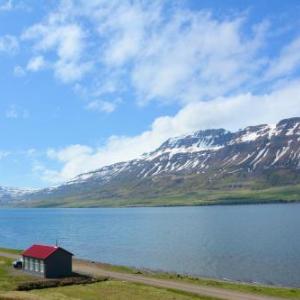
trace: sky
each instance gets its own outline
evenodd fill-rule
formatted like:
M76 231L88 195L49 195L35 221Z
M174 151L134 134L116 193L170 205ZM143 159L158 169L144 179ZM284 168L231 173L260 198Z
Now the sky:
M0 0L0 130L2 137L0 143L0 186L40 188L60 184L78 175L116 162L128 160L155 149L168 138L207 128L224 128L230 130L237 130L246 126L267 123L275 123L284 118L300 116L300 2L296 0L225 0L143 0L136 1L118 0L52 0L46 1L30 0Z

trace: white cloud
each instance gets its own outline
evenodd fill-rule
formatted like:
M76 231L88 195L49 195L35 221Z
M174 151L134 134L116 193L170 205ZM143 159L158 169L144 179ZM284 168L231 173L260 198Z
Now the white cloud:
M92 66L90 62L81 63L72 61L58 60L54 65L55 74L57 78L58 78L64 82L67 83L79 80L80 79L90 70Z
M49 184L55 184L61 182L61 178L59 178L59 172L52 170L47 169L42 163L36 160L34 160L33 163L32 172Z
M0 6L0 11L9 11L13 9L13 4L12 0L8 0L6 1L2 4Z
M299 85L300 81L296 81L290 83L286 86L266 94L256 95L250 93L246 93L230 97L219 97L210 101L193 103L189 104L179 111L175 117L163 117L156 120L155 125L161 130L170 134L173 132L183 133L199 129L218 128L224 128L232 130L236 130L245 126L252 125L256 125L262 123L275 123L281 119L300 115L300 90Z
M5 158L10 155L10 152L6 151L4 151L0 150L0 160L4 159Z
M55 183L60 182L68 178L72 177L71 174L78 172L78 165L84 164L93 153L93 149L87 146L81 145L72 145L64 149L59 150L49 149L47 153L48 158L53 159L65 164L64 169L60 172L55 170L51 170L46 168L40 164L38 164L39 168L35 167L35 171L42 173L42 178L47 181L51 183ZM84 169L83 165L81 168Z
M31 11L31 8L26 4L21 1L18 1L16 4L16 1L10 0L2 0L3 2L4 3L0 4L0 12L8 12L12 11L16 9L20 9L24 11Z
M29 60L29 61L27 65L27 70L35 72L40 70L44 68L46 64L46 63L43 56L39 55L40 56L36 56Z
M91 148L87 146L77 145L73 145L62 151L58 151L58 152L53 149L49 149L47 152L47 156L52 159L57 159L60 161L67 161L71 159L75 159L79 156L85 155L89 155L93 152L92 148Z
M266 72L265 77L268 79L272 79L274 78L288 75L299 69L300 63L300 36L296 37L291 43L287 45L282 49L280 54L279 57L272 61L269 68Z
M222 128L234 130L250 125L256 125L262 123L275 123L281 119L300 115L300 80L290 83L272 92L260 95L255 95L250 93L246 93L231 97L220 97L204 102L197 102L191 103L182 108L175 116L165 116L157 118L152 124L150 129L136 136L111 136L103 146L99 148L94 148L84 145L74 145L68 146L62 149L52 149L48 151L48 157L58 161L62 164L62 168L58 170L44 169L42 173L47 180L52 183L67 180L81 173L97 169L103 166L122 161L133 159L146 152L152 151L168 138L184 134L202 129L215 128Z
M91 63L82 60L83 51L85 46L84 42L85 34L80 25L75 23L69 23L65 21L64 16L54 13L49 15L49 16L45 22L39 23L32 26L25 31L22 36L22 40L33 40L35 52L40 53L46 53L54 51L56 55L56 59L52 63L52 67L57 77L64 82L72 82L81 79L83 75L89 71L91 67ZM38 57L43 57L39 55Z
M210 11L188 10L182 2L172 6L165 0L147 1L105 1L101 0L87 1L60 1L57 8L42 21L28 28L23 34L23 39L33 42L33 51L38 55L55 54L57 58L50 62L56 77L67 83L81 80L92 71L93 76L89 83L85 82L85 97L89 99L109 99L121 97L129 90L135 97L136 102L143 104L153 101L184 104L206 100L221 96L234 95L254 88L260 83L257 78L263 78L268 65L275 66L272 72L286 74L295 68L298 61L298 39L284 49L278 58L270 58L264 48L267 45L271 24L265 21L250 26L246 14L233 14L225 17L215 16Z
M124 69L124 73L119 73L119 78L107 76L107 81L128 82L128 86L133 88L139 101L143 103L154 100L162 102L175 102L186 103L210 98L234 92L244 84L252 81L265 62L262 58L257 57L265 39L265 33L268 27L267 23L263 22L253 27L250 34L244 34L244 28L245 18L236 15L230 18L218 19L208 12L186 10L182 7L174 7L166 13L165 1L143 2L131 2L127 1L108 4L97 0L94 5L86 4L83 10L96 23L101 40L102 60L103 67L111 70Z
M11 105L5 112L5 114L6 118L11 119L19 119L19 118L23 119L27 119L29 116L29 112L28 110L21 107L15 105Z
M96 111L100 112L111 113L115 110L117 106L120 101L110 101L98 100L94 100L87 104L86 109L89 110Z
M132 88L139 103L146 103L153 100L164 102L178 102L182 104L214 97L234 92L242 86L251 82L264 63L262 57L257 57L265 39L266 23L256 24L246 35L244 31L245 16L233 16L226 18L217 18L206 11L192 11L184 8L184 5L172 5L167 9L167 1L160 0L154 1L61 1L57 9L43 21L32 26L24 32L23 39L34 41L33 50L40 53L56 52L57 59L52 64L55 76L65 82L79 81L93 69L93 82L101 82L98 88L100 92L106 91L103 98L120 97L123 90ZM114 90L105 90L107 86L113 86ZM93 87L90 93L94 93Z
M8 109L7 109L5 114L6 116L6 118L13 119L19 118L18 117L18 113L15 107L13 106L12 106Z
M26 71L20 66L18 65L16 66L15 66L13 70L13 74L17 77L22 77L26 75Z
M16 37L11 35L3 35L5 36L0 36L0 53L3 52L7 53L8 54L15 54L19 49L19 45L18 41Z
M104 47L104 54L103 59L106 64L119 66L129 61L127 60L134 59L143 51L142 47L149 33L148 28L151 23L154 27L159 21L161 5L157 1L149 2L146 7L140 2L131 3L127 1L119 2L112 1L111 5L104 5L101 3L96 9L92 8L94 12L93 14L98 26L98 31L100 35L105 37L107 40ZM102 7L105 6L105 11ZM115 16L112 18L109 16Z
M228 22L228 21L218 23L208 15L203 14L199 16L179 16L170 22L167 27L156 33L155 37L151 40L134 68L132 75L133 83L142 101L156 99L163 99L168 102L173 101L187 102L200 100L208 97L212 97L227 93L238 87L246 80L251 78L253 71L250 65L255 49L252 45L252 41L243 41L239 34L241 22L236 20Z
M33 157L37 154L37 150L34 148L29 148L29 149L25 151L25 154L29 157Z

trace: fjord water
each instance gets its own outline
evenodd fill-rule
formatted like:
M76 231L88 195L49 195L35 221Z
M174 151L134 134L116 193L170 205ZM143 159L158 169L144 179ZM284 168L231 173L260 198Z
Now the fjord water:
M34 243L54 244L57 238L60 245L71 251L78 257L116 264L124 265L210 277L292 286L300 286L300 204L272 204L263 205L222 206L200 207L127 208L55 209L0 209L0 247L19 248L25 248Z

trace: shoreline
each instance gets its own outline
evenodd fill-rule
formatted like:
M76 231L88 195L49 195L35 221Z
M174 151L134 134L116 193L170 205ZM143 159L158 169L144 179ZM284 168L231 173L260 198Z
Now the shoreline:
M161 191L155 194L142 194L136 193L125 195L100 197L99 195L90 195L86 198L84 193L76 195L76 197L71 197L67 195L57 195L49 198L23 199L7 201L1 203L2 207L18 207L23 208L27 207L34 208L48 208L52 207L81 208L93 208L98 207L102 208L107 207L111 208L116 207L152 207L197 206L234 205L262 204L291 203L295 203L300 202L300 184L296 184L273 186L253 186L236 189L228 189L220 187L215 189L195 189L195 187L187 191Z
M236 280L227 278L209 277L204 276L185 273L180 273L148 268L140 268L132 266L122 265L116 265L104 262L97 261L83 258L76 257L73 259L77 262L91 264L98 266L102 268L114 271L116 270L121 272L135 274L142 274L148 276L155 277L159 276L177 279L188 279L194 281L205 281L218 282L226 284L240 285L251 286L255 287L260 286L271 288L278 288L289 289L300 288L300 286L298 287L285 285L275 284L269 284L261 282L249 282L240 280Z
M191 204L193 203L182 204L178 204L144 205L130 205L110 206L106 205L94 206L19 206L21 205L13 206L1 206L0 204L0 209L65 209L63 208L72 209L84 209L99 208L103 209L108 208L106 209L118 208L116 209L125 208L165 208L188 207L202 207L225 206L239 206L262 205L269 205L280 204L284 205L293 204L300 204L300 200L284 200L273 200L269 201L269 200L264 201L260 200L238 201L232 200L216 201L199 203Z
M180 292L187 292L192 294L196 294L200 296L209 296L214 298L243 300L250 299L268 300L273 299L300 299L300 288L296 287L279 286L254 283L241 282L201 277L195 277L173 273L167 273L159 271L154 271L146 269L141 269L123 266L119 266L80 258L75 258L73 262L73 272L80 274L90 276L95 278L104 276L109 278L110 282L124 282L125 286L133 283L151 286L158 288L163 288L167 290L177 290ZM22 251L4 248L0 248L0 257L6 257L12 260L17 258Z
M86 258L76 257L73 258L73 262L83 264L91 264L99 268L110 271L116 271L121 272L127 274L135 274L148 276L156 278L160 277L176 279L186 279L194 281L206 281L217 282L227 284L250 286L256 287L259 286L270 288L295 289L300 289L300 287L284 285L276 284L259 282L253 281L254 282L247 281L237 280L226 278L210 277L204 276L185 273L179 273L170 271L166 271L157 269L157 270L149 268L141 268L133 266L123 265L117 265L105 262L98 261ZM2 252L14 255L20 255L22 251L18 249L13 249L0 247L0 258Z

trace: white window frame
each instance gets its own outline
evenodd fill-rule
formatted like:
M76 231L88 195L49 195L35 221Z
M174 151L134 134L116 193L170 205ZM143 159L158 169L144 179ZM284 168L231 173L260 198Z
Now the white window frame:
M42 275L45 271L45 265L43 260L41 260L40 263L40 273L42 273Z
M34 270L35 272L39 272L39 260L38 259L34 259Z
M34 262L33 258L29 258L29 269L30 271L34 271Z
M24 270L27 270L28 268L28 261L27 257L24 257L24 261L23 259L24 263Z

